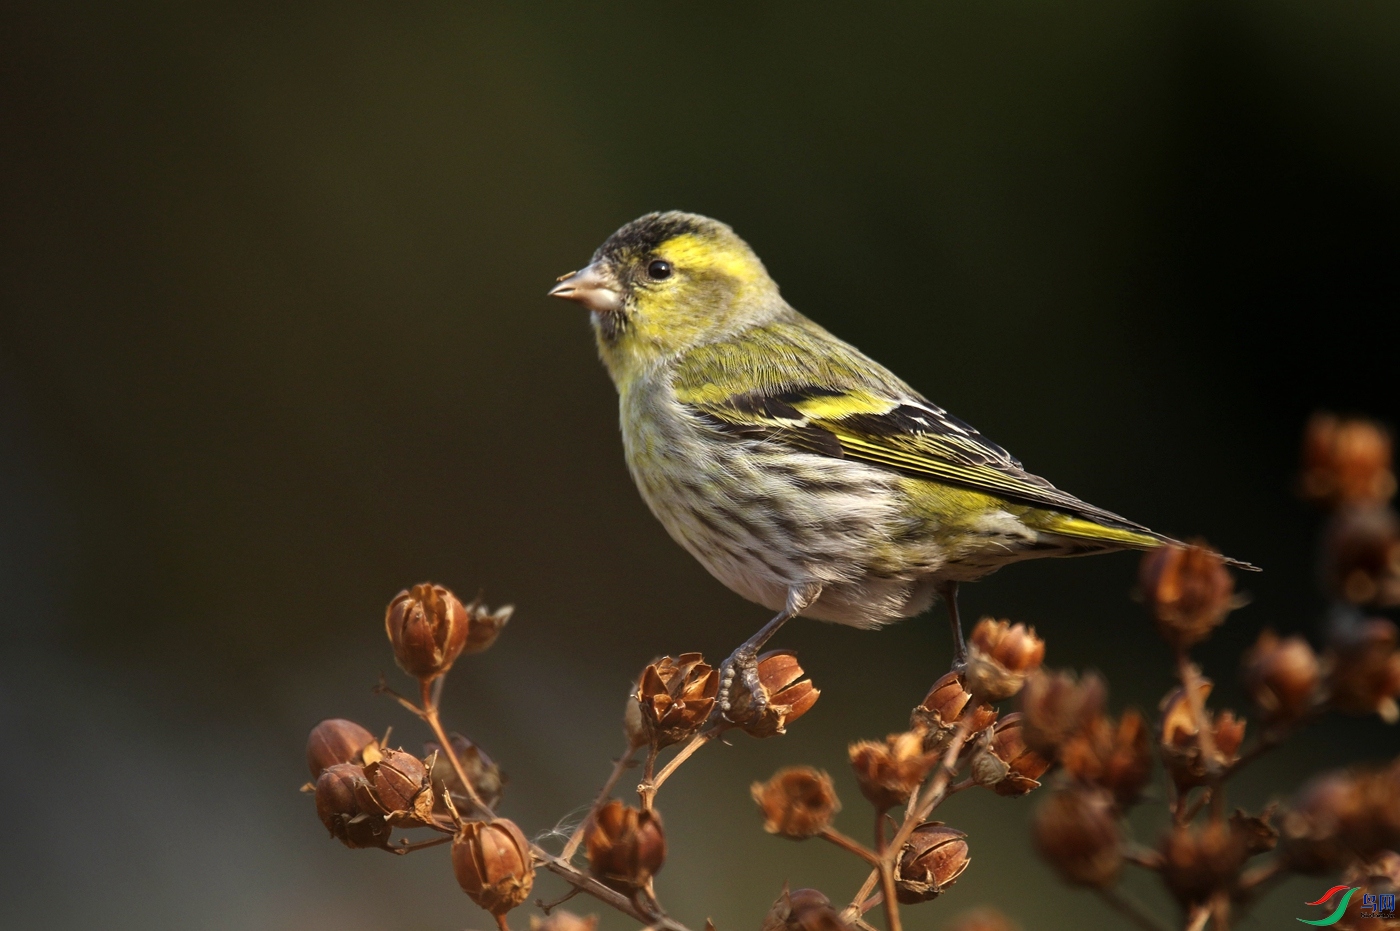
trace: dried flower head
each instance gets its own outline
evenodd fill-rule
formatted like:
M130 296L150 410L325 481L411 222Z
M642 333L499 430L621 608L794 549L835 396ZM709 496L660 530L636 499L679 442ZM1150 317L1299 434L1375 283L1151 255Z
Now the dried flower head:
M1242 680L1266 724L1290 724L1298 721L1310 711L1316 702L1320 673L1317 657L1306 641L1297 635L1282 639L1266 628L1242 659Z
M364 763L362 754L366 747L373 745L377 747L377 741L370 732L356 723L343 719L327 719L320 722L310 733L307 744L306 757L312 780L316 779L327 767L341 763Z
M1339 833L1344 843L1361 858L1370 859L1389 849L1400 847L1400 759L1386 769L1358 771L1354 776L1359 810L1358 816L1339 819Z
M530 915L530 931L596 931L599 919L595 914L583 917L564 909L555 908L545 917Z
M463 735L453 732L448 735L453 750L478 798L489 808L494 808L500 801L507 778L499 766L479 747ZM456 771L438 743L429 742L424 745L424 760L432 760L431 778L434 784L466 800L467 793Z
M365 782L357 787L358 797L362 809L383 814L393 825L407 827L431 824L434 800L424 762L404 751L385 748L377 760L364 766Z
M1150 551L1143 557L1140 569L1139 582L1142 595L1153 615L1162 636L1175 650L1184 650L1205 639L1236 605L1233 579L1225 567L1222 556L1197 542L1189 546L1165 545Z
M463 650L464 654L476 654L484 651L492 646L512 617L515 609L513 604L504 605L492 611L478 599L466 606L468 617L468 633Z
M1113 884L1122 867L1121 835L1112 798L1100 790L1078 787L1052 793L1036 810L1032 826L1032 839L1037 850L1065 881L1073 884L1104 888Z
M830 824L833 817L841 808L830 776L824 772L805 766L780 769L767 783L752 783L751 795L764 815L764 827L767 832L792 839L804 839L817 835Z
M965 833L949 827L940 822L927 822L915 828L896 862L894 875L898 902L905 904L915 904L936 898L962 874L970 863Z
M770 737L784 733L786 725L801 717L814 705L820 693L809 679L803 679L804 672L795 654L789 650L776 650L764 654L757 659L757 671L761 695L755 697L739 677L731 689L728 719L754 737Z
M1227 823L1212 821L1202 826L1178 825L1164 837L1159 848L1162 855L1162 875L1170 891L1183 905L1203 902L1217 891L1229 888L1237 877L1248 855L1244 841Z
M585 832L585 846L592 874L610 887L629 894L644 886L663 865L666 857L666 842L659 814L653 810L644 810L627 806L617 800L610 800L597 811Z
M692 737L705 723L714 707L719 687L719 676L703 659L701 653L686 653L674 658L666 656L648 665L642 674L634 692L649 741L660 749Z
M964 713L971 715L969 726L969 738L979 734L996 721L998 710L993 706L981 703L971 704L972 696L961 673L953 670L937 680L923 700L911 713L910 730L923 732L923 747L926 752L936 754L945 749L957 729L959 720Z
M884 742L862 741L851 744L848 748L849 757L862 793L881 812L904 803L921 784L935 761L935 757L923 751L923 734L917 730L888 735Z
M808 888L789 891L786 886L763 920L761 931L850 931L849 927L841 918L839 912L825 895L817 890Z
M1013 696L1019 691L1027 675L1037 669L1044 657L1045 643L1036 636L1033 628L987 617L980 620L972 631L964 675L969 691L981 701L999 701Z
M1343 839L1343 825L1347 825L1349 831L1367 815L1364 795L1352 774L1342 771L1332 771L1314 778L1303 786L1279 819L1280 849L1283 860L1291 871L1315 875L1333 872L1351 862L1355 857Z
M1047 758L1054 759L1068 740L1082 728L1102 714L1106 701L1107 687L1102 677L1092 672L1077 680L1072 671L1049 672L1041 668L1028 677L1020 697L1024 721L1024 737L1028 746Z
M1340 508L1330 519L1324 540L1322 570L1324 582L1334 597L1355 604L1390 608L1400 603L1400 517L1389 507L1355 507Z
M391 602L386 610L385 625L398 665L408 674L422 680L432 679L448 671L463 650L468 636L470 619L468 611L451 591L442 586L424 583L399 593Z
M1400 693L1400 654L1397 650L1397 627L1390 621L1379 617L1357 621L1341 619L1334 623L1329 640L1330 648L1325 662L1332 704L1341 711L1361 714L1378 713L1388 724L1400 719L1400 710L1396 700Z
M378 811L365 811L360 804L360 786L367 783L361 766L349 762L328 766L315 781L315 803L318 816L331 834L347 846L353 848L386 847L393 829Z
M1228 709L1215 716L1208 710L1203 710L1204 722L1210 733L1215 755L1208 759L1202 750L1196 717L1183 688L1179 687L1163 698L1158 740L1163 761L1177 787L1182 790L1204 784L1212 771L1228 767L1236 761L1245 734L1245 720L1236 718ZM1209 680L1201 679L1198 686L1198 694L1202 707L1213 686Z
M465 822L453 840L451 847L451 861L459 885L478 906L499 917L526 901L533 886L534 868L529 844L520 829L509 819L497 818L492 820Z
M1304 498L1331 508L1341 504L1372 504L1386 502L1396 491L1396 480L1391 468L1391 438L1384 428L1372 421L1356 418L1340 418L1333 414L1318 413L1311 418L1305 430L1303 452L1302 491Z
M1005 796L1021 796L1040 786L1039 779L1050 766L1050 761L1027 747L1023 737L1023 718L1020 712L1006 715L1001 718L972 758L970 766L973 779L980 785L994 789L997 794Z
M1151 777L1152 755L1147 723L1136 709L1128 709L1116 723L1106 716L1098 717L1072 737L1062 750L1061 761L1066 771L1080 781L1101 787L1111 794L1119 806L1125 808L1135 803Z

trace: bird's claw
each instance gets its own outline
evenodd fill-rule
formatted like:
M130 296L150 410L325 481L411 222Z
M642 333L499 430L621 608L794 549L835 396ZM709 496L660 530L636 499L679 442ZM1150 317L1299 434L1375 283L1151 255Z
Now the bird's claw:
M716 706L722 718L731 723L741 723L735 720L736 704L735 699L741 690L744 694L745 700L742 710L746 718L760 716L767 710L768 700L759 678L756 650L746 647L740 647L720 666L720 684L716 699Z

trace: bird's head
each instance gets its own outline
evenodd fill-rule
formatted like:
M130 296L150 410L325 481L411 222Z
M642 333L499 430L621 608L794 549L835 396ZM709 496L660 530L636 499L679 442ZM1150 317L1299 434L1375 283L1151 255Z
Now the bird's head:
M694 346L730 335L767 319L783 308L777 288L753 250L726 225L710 218L679 212L650 213L621 227L596 250L588 267L561 277L549 295L580 303L590 311L601 355L614 380L620 384Z

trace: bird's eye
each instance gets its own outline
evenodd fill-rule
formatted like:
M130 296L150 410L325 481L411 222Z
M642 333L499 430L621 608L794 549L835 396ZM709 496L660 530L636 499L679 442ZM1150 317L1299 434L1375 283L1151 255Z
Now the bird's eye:
M673 273L672 266L667 261L657 259L650 262L647 268L647 272L649 277L654 280L663 280L669 278Z

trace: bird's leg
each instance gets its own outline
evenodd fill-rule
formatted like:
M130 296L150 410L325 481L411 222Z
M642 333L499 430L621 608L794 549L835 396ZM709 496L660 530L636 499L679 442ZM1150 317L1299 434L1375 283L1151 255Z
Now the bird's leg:
M939 584L937 591L946 603L950 622L954 647L954 658L952 666L955 670L961 669L965 664L967 650L962 629L957 601L958 581L947 581Z
M760 714L766 710L767 700L763 693L758 674L757 658L760 650L785 623L817 600L821 592L821 585L791 588L784 608L729 656L720 667L721 678L716 705L721 715L728 719L731 708L730 695L737 678L752 697L750 707Z

